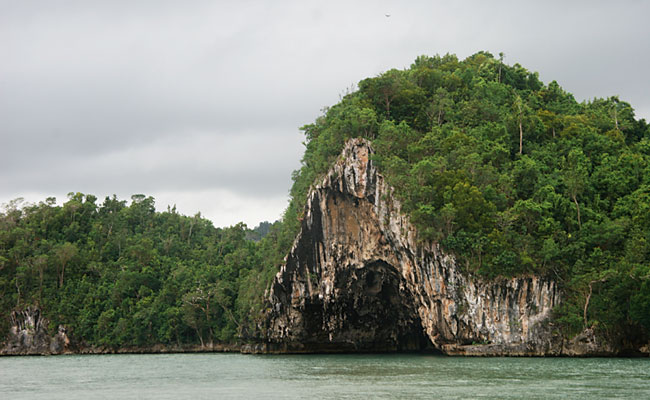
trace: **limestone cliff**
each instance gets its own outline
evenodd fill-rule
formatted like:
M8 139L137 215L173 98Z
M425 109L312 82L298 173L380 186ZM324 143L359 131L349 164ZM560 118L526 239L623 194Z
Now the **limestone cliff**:
M309 194L301 230L285 263L273 281L269 296L265 351L313 352L328 351L378 351L435 349L447 354L503 355L535 355L558 354L562 352L562 341L552 336L549 319L552 309L561 298L555 281L533 276L487 282L461 273L454 257L444 252L435 244L418 242L417 230L401 212L399 203L371 160L372 150L368 142L356 138L348 142L340 158L318 185Z
M9 335L5 346L0 352L0 354L7 355L34 355L57 354L63 353L69 344L69 340L64 327L60 326L56 335L50 337L47 332L48 321L42 315L40 309L33 307L29 307L21 311L13 311L11 314L11 325Z

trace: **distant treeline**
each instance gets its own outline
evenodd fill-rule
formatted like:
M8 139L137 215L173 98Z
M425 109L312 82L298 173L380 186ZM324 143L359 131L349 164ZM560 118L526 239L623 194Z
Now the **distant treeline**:
M129 203L109 196L99 205L95 196L72 192L62 207L52 198L35 205L20 205L18 201L10 202L0 216L0 320L3 336L7 331L10 311L32 305L40 307L50 323L52 333L60 323L65 325L71 338L79 340L82 346L103 346L111 348L160 344L180 345L238 341L240 335L245 338L260 312L265 284L275 272L282 258L279 247L288 248L279 223L264 223L252 231L242 223L226 228L217 228L199 214L191 217L178 214L174 208L161 212L155 211L153 198L135 194Z

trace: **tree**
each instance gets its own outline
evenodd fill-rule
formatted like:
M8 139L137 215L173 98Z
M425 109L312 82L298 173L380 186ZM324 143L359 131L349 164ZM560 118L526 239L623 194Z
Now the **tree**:
M517 121L519 129L519 154L521 155L523 151L523 132L522 123L524 112L524 106L521 98L517 93L515 100L513 104L513 108L516 114Z
M375 78L366 79L359 84L360 91L367 94L373 101L379 104L382 104L386 118L391 118L391 105L394 99L398 96L403 85L403 81L402 72L395 69L392 69Z
M582 228L580 208L577 198L584 191L588 175L587 160L581 149L572 149L567 156L564 171L563 179L567 189L567 193L576 206L577 218L579 228Z
M614 120L616 130L619 131L618 115L619 101L618 96L614 96L610 98L611 103L610 110L610 114Z
M212 312L210 306L212 301L213 293L203 287L198 282L196 288L192 291L186 293L183 297L183 303L185 310L183 317L185 322L194 328L199 339L202 347L205 347L205 342L203 332L207 328L211 346L214 335L211 323L211 318Z
M499 52L499 60L498 79L497 83L501 83L501 79L503 62L505 55L503 52Z
M537 115L541 120L548 132L550 130L552 134L552 138L556 138L556 131L559 131L561 128L561 121L556 114L548 110L541 109L537 111Z
M66 267L69 263L77 254L78 250L75 244L66 242L54 248L54 256L58 263L58 269L59 287L62 288L64 284L64 280Z
M650 332L650 280L648 280L649 276L646 276L644 281L641 284L640 290L631 296L630 315L633 320L638 321L638 323L646 329L646 331Z
M432 101L427 110L427 114L431 122L435 122L438 126L442 125L445 114L453 105L453 101L450 97L446 89L442 88L438 88L435 93Z
M39 302L42 302L42 298L44 275L45 271L48 265L48 257L45 255L41 255L32 257L31 262L32 267L37 271L39 280L39 295L38 293Z

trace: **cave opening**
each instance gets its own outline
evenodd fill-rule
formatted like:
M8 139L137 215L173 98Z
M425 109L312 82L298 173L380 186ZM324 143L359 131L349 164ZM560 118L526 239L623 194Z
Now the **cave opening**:
M355 273L347 276L348 281L346 285L351 290L345 291L350 294L343 312L348 314L345 318L347 322L348 340L353 339L353 335L357 336L356 346L359 351L384 351L437 352L434 346L424 331L412 294L403 283L400 275L394 267L382 260L375 260L356 270Z

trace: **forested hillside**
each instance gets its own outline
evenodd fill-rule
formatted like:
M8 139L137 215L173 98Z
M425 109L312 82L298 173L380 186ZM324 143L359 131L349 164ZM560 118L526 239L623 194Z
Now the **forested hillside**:
M52 333L62 323L79 346L103 346L107 348L150 346L155 344L178 345L205 345L218 342L233 342L246 335L250 322L261 306L261 296L270 277L263 274L263 267L276 266L281 260L277 246L288 247L279 236L280 230L276 224L261 243L246 239L247 235L259 239L260 233L248 229L242 224L219 229L198 214L192 217L181 215L174 209L156 213L153 198L135 194L130 202L108 197L100 205L95 196L72 192L63 206L56 206L53 198L35 205L11 203L0 216L0 301L2 334L6 336L11 310L37 305L49 320Z
M304 127L306 149L300 170L294 172L290 203L283 217L260 242L256 241L269 227L264 224L254 233L242 225L217 229L205 218L182 216L172 210L156 213L152 197L134 196L131 203L109 197L100 205L92 195L72 194L62 207L49 200L24 207L9 206L0 216L0 307L5 311L0 321L5 332L8 311L32 304L41 306L52 325L66 324L72 336L91 344L112 347L245 340L262 308L262 296L297 233L308 188L330 167L348 138L363 137L372 141L376 151L375 160L419 231L420 240L436 242L463 262L465 273L488 278L537 274L557 279L564 292L563 304L556 312L556 324L569 336L589 326L609 335L630 334L646 335L650 330L650 129L644 120L636 120L631 106L615 96L579 103L554 81L545 85L534 72L482 52L461 61L452 55L417 58L408 70L391 70L362 82L314 122Z

